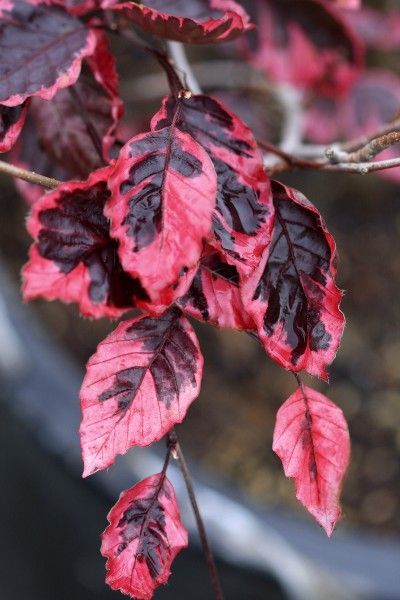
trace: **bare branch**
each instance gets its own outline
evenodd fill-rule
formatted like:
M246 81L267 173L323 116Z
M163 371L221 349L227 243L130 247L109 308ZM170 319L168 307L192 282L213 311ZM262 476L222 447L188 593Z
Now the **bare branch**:
M187 88L194 94L201 94L202 92L201 88L196 78L186 55L185 49L182 43L174 41L168 41L167 45L173 64L183 77Z
M46 188L53 189L57 187L63 182L41 175L35 172L26 170L3 161L0 161L0 173L4 173L11 176L16 177L30 183L36 184L42 186Z

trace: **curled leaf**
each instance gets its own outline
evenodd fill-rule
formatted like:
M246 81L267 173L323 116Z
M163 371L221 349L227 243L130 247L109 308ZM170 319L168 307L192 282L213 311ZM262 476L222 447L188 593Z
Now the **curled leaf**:
M28 230L35 241L30 250L29 261L23 271L23 292L25 299L30 300L41 296L49 300L59 299L65 302L77 302L83 315L96 318L107 317L115 318L134 306L136 295L144 295L139 283L123 271L118 258L116 241L109 236L109 224L103 213L104 205L110 193L105 185L111 171L107 167L92 173L88 180L83 182L67 182L62 184L54 191L44 195L36 201L28 221Z
M115 4L111 1L110 9L123 10L127 17L137 25L150 33L159 37L195 44L204 44L220 42L231 40L252 28L247 14L241 5L233 0L176 0L172 3L168 0L146 0L138 4L133 2L129 3ZM108 6L110 3L105 0L104 6Z

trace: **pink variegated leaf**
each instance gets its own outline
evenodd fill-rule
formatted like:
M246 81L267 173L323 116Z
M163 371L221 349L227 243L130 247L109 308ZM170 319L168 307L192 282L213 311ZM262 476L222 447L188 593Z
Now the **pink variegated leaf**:
M183 420L190 405L199 393L202 374L203 360L195 334L190 324L178 308L172 308L159 318L141 317L125 321L98 346L97 351L88 362L86 375L81 390L82 421L80 430L85 476L110 466L118 454L125 454L132 446L146 446L160 439L176 424Z
M270 226L272 211L269 180L264 172L262 157L252 133L245 123L215 98L204 95L197 95L181 101L181 109L177 127L195 138L207 151L215 167L218 182L217 201L213 217L213 230L214 238L211 242L240 272L247 273L257 265L266 241L257 234L262 230L266 236ZM176 101L172 96L164 99L162 108L153 118L151 125L153 129L160 129L170 124L176 111Z
M282 460L285 476L294 478L296 486L296 496L325 530L329 537L332 533L341 513L339 499L343 478L349 463L350 449L350 442L347 424L342 411L324 395L308 387L303 386L298 388L278 410L273 439L273 450Z
M156 588L168 582L171 565L177 554L188 545L188 534L182 522L173 486L162 472L149 477L122 493L116 505L111 509L108 518L110 524L102 535L101 553L107 560L107 574L106 581L110 587L138 600L151 600Z
M55 95L58 90L74 84L80 73L82 59L92 54L96 45L96 36L94 31L60 7L36 0L4 0L0 6L0 53L1 57L0 76L0 103L6 106L16 106L22 104L27 97L36 96L49 100Z
M154 305L154 313L158 314L162 305L166 308L189 288L192 279L188 276L200 258L204 239L210 235L212 214L215 204L217 184L215 170L205 150L190 136L171 126L156 132L144 133L133 138L123 148L109 181L112 194L106 206L106 214L111 221L111 233L119 242L119 256L124 269L134 277L139 278L151 301Z
M265 246L264 254L257 269L242 283L242 295L244 304L257 325L260 339L269 355L282 366L293 371L307 370L311 374L327 379L327 368L334 358L338 349L344 326L344 317L339 307L342 294L335 284L336 268L336 248L332 235L328 232L319 211L299 192L275 181L272 185L274 207L275 211L272 241Z
M185 313L197 319L222 328L230 328L242 330L255 330L254 322L248 313L242 301L239 285L239 275L235 267L226 262L223 256L211 246L207 246L204 252L191 286L186 295L180 298L179 304Z
M104 0L102 6L117 10L123 10L128 18L134 23L146 31L159 37L195 44L204 44L228 41L233 39L244 33L253 27L250 23L248 15L240 4L233 0L173 0L146 0L139 4L131 2L125 2L118 4L108 0Z
M44 195L36 201L28 221L28 229L35 241L30 250L29 261L23 271L23 292L25 299L30 300L41 296L49 300L59 300L78 303L82 314L95 318L104 317L116 318L135 305L135 297L144 294L139 283L123 271L117 255L117 242L109 236L109 223L103 213L104 205L110 194L106 185L111 170L107 167L92 173L87 181L62 183L57 189Z

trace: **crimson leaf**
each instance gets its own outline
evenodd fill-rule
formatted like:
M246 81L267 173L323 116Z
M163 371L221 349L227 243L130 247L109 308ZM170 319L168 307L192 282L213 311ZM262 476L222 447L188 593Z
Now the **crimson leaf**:
M0 77L0 103L10 106L20 105L28 96L38 96L48 100L52 98L58 90L73 84L78 78L83 57L91 55L95 47L96 39L94 31L86 27L82 22L70 15L61 8L32 0L7 0L0 9L0 52L1 56Z
M36 97L32 102L32 111L38 130L41 146L53 160L70 172L86 178L90 172L108 162L110 150L115 140L115 131L123 111L123 106L118 94L118 79L115 67L115 61L109 50L107 39L103 33L96 32L96 48L92 56L88 58L81 75L74 87L75 92L79 99L81 106L67 88L59 90L50 103ZM103 145L104 161L101 160L86 126L86 120L90 121Z
M106 206L106 215L111 219L111 234L120 242L119 251L120 259L124 269L134 277L138 277L154 304L154 312L161 304L165 308L188 288L191 281L189 277L184 290L181 285L174 291L176 284L198 261L202 252L203 239L209 235L216 194L216 177L214 168L205 150L188 135L171 126L156 132L149 132L132 138L123 148L109 182L112 195Z
M220 253L209 245L204 252L198 269L188 293L178 301L185 313L199 320L213 324L219 327L249 330L255 329L253 320L247 312L243 304L239 287L239 275L234 265L228 264Z
M8 152L14 145L21 131L25 121L27 109L27 103L13 107L8 107L0 104L0 152Z
M326 95L341 96L350 88L359 74L363 63L363 45L358 37L339 10L327 0L257 0L257 16L258 30L253 35L252 45L249 55L251 62L274 79L288 82L301 87L311 88Z
M273 437L273 449L282 461L286 477L294 477L296 485L296 496L315 518L330 537L340 514L339 496L343 478L349 462L350 446L348 427L342 411L324 395L310 388L304 386L297 389L279 409Z
M133 446L146 446L162 438L173 425L182 421L191 403L199 395L203 364L203 360L194 331L189 323L175 307L159 318L141 317L124 322L100 344L87 365L87 373L81 389L81 405L83 417L80 430L85 477L112 464L118 454L124 454Z
M272 213L271 209L269 181L263 170L262 158L251 130L240 119L217 100L207 95L198 95L181 101L181 111L177 124L178 128L194 137L208 152L216 170L218 183L217 202L213 217L214 244L218 250L222 251L228 261L244 272L254 269L258 263L265 241L261 242L259 234L262 227L266 232ZM154 117L151 124L152 129L162 128L171 123L176 112L176 101L172 96L164 99L162 108Z
M82 314L96 318L106 316L115 318L134 305L134 296L143 293L138 283L123 272L117 256L117 244L109 235L109 224L103 213L104 204L109 195L106 185L110 172L107 167L92 173L87 181L63 183L54 191L41 197L34 205L33 210L28 222L28 229L35 241L31 248L29 261L23 271L24 284L23 289L24 297L28 300L41 296L49 300L59 299L65 302L78 302Z
M116 505L111 509L108 518L110 524L102 535L101 554L107 558L107 573L106 581L112 588L139 600L150 600L156 588L168 580L172 563L177 554L188 545L188 533L182 523L176 498L172 485L163 472L149 477L122 493Z
M206 44L231 40L252 28L247 14L241 5L233 0L176 0L172 2L168 0L145 0L145 2L138 3L134 2L114 5L111 3L110 9L124 10L129 19L148 32L159 37L195 44ZM106 0L102 3L106 6L110 3Z
M336 355L344 326L344 318L339 308L341 293L335 284L336 266L336 250L333 238L326 228L318 211L302 194L275 181L272 185L275 213L272 242L266 245L263 257L259 265L243 285L243 301L258 326L259 337L269 355L285 368L297 371L304 369L314 375L327 378L326 368Z

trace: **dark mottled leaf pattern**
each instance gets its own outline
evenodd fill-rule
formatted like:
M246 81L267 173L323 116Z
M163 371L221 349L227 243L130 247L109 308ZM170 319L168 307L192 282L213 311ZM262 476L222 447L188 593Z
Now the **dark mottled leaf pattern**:
M122 150L109 182L112 195L106 206L106 215L111 219L111 233L119 242L119 254L123 266L133 277L138 277L152 302L155 314L159 312L161 305L164 311L171 302L188 289L191 281L187 276L183 281L182 275L187 274L200 258L204 239L210 235L212 214L215 204L217 182L214 168L205 150L188 135L173 127L167 127L162 130L143 134L131 139Z
M269 233L272 212L271 207L269 181L263 170L262 158L252 132L241 120L218 101L210 96L198 95L184 100L177 127L193 136L208 152L216 170L218 183L217 202L213 218L214 244L217 250L222 251L228 260L242 272L252 271L257 264ZM172 121L176 108L176 101L170 96L164 100L162 109L154 117L151 125L154 130L164 127ZM263 235L259 235L262 229Z
M152 34L160 37L195 44L207 44L232 40L252 28L247 14L241 5L233 0L179 0L172 2L168 0L147 0L141 3L125 2L116 5L105 0L102 5L118 10L124 10L127 17L137 25Z
M220 253L210 246L207 246L203 254L200 264L188 293L179 300L180 305L186 314L202 321L224 328L229 328L250 330L255 328L254 322L248 313L242 301L239 285L239 275L235 266L228 264Z
M58 90L73 84L79 76L82 59L92 54L96 44L95 32L85 26L82 22L65 12L62 8L41 3L18 0L6 1L0 8L0 53L1 57L0 74L0 103L10 106L20 105L28 96L38 96L49 101Z
M297 498L309 511L330 537L340 516L339 496L344 475L348 466L350 453L350 442L347 424L342 411L324 395L308 387L303 386L297 389L278 410L273 439L273 449L281 459L286 476L295 478Z
M110 173L107 167L92 173L86 182L70 182L62 184L54 191L41 197L35 204L28 222L28 229L35 241L31 248L29 261L23 271L23 292L26 299L41 297L51 300L57 299L67 302L77 302L83 315L94 317L117 317L133 306L136 295L143 295L143 291L138 283L122 270L117 253L117 243L109 236L109 224L103 213L104 204L110 194L105 184Z
M176 307L159 318L141 317L121 323L98 347L96 352L89 361L81 392L81 403L83 418L80 429L82 449L85 467L84 476L89 475L112 464L118 454L124 454L133 446L146 446L162 438L173 425L182 421L192 401L198 396L202 374L203 360L194 331L189 323Z
M188 545L188 533L181 521L178 504L172 485L163 472L149 477L122 493L116 505L111 509L108 518L110 524L102 535L101 553L107 558L107 576L106 581L112 588L139 600L150 600L158 586L166 583L169 577L172 562L178 553Z
M258 27L251 37L248 57L254 65L264 71L275 80L288 82L297 86L309 88L330 96L341 96L348 91L360 73L363 63L363 44L342 13L328 0L258 0L254 7L255 17Z
M335 284L336 266L336 252L334 240L327 230L317 209L300 193L277 182L273 182L272 186L275 215L272 241L266 248L259 266L243 285L243 301L257 324L260 338L268 354L285 368L295 371L306 370L311 374L326 378L326 369L336 355L344 325L344 318L339 308L341 293Z
M11 107L0 105L0 152L8 152L15 144L21 131L25 121L27 109L27 103L22 104L22 105Z

